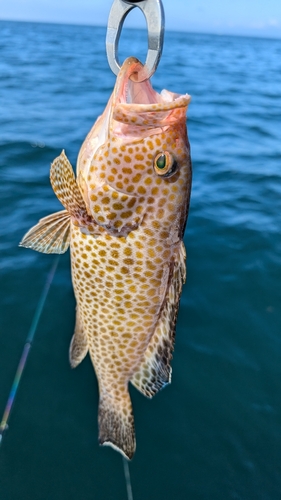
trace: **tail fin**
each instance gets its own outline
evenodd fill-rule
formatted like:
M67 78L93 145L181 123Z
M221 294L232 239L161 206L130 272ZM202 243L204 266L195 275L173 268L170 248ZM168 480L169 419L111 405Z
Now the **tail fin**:
M136 448L135 435L134 420L131 401L128 389L126 389L122 394L122 398L118 399L114 399L111 394L105 392L101 393L99 407L98 421L99 423L99 443L102 445L107 445L111 446L122 454L128 459L132 459Z

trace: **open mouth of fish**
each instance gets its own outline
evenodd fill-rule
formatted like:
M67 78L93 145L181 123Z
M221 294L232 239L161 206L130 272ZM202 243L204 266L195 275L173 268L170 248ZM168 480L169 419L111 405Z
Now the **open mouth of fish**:
M162 100L160 96L152 87L149 79L138 83L138 74L143 68L142 63L131 56L124 64L118 76L115 89L116 103L125 104L155 104L161 102Z
M121 135L123 131L123 138L128 132L131 138L134 132L139 137L146 131L146 136L158 133L158 128L168 126L174 122L173 115L176 114L179 119L179 112L173 113L173 111L178 110L186 106L190 99L189 95L182 95L163 89L160 94L154 90L149 79L138 83L138 74L143 68L143 63L132 57L125 61L118 76L113 96L112 109L112 119L128 126L124 129L118 129L113 126L114 132Z

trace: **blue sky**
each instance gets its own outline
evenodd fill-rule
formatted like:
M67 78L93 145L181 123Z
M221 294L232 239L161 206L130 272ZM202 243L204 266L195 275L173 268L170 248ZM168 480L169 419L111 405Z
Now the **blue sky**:
M281 38L281 0L167 0L163 0L166 17L166 28L168 29L198 32L276 37ZM113 0L0 0L0 19L22 20L102 25L106 25L109 11ZM136 12L130 13L126 21L126 26L136 26L145 27L145 22L138 8Z

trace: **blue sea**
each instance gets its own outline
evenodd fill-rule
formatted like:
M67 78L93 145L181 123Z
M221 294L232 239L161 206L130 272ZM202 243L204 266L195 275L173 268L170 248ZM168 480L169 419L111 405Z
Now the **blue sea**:
M192 94L192 101L188 111L188 126L193 164L193 184L189 219L185 235L188 272L178 319L172 383L152 400L147 400L132 388L137 438L137 452L130 466L133 500L279 500L281 496L281 174L281 41L277 40L166 32L162 60L153 79L154 88ZM108 65L105 52L105 28L13 22L0 22L0 212L0 419L4 409L19 360L38 302L55 256L39 254L17 246L23 234L42 217L61 208L49 184L49 164L64 148L74 166L82 141L109 99L115 79ZM73 332L75 305L70 276L69 253L61 257L36 333L31 351L0 451L0 500L127 500L122 458L109 448L98 446L97 412L98 396L96 379L88 357L76 370L71 370L68 361L68 347ZM146 31L126 29L122 34L120 58L132 55L144 60L146 52Z

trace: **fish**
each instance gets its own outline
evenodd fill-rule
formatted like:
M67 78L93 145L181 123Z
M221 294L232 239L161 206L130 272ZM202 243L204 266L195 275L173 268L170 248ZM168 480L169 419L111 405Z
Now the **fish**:
M114 89L105 109L88 134L78 154L76 177L64 150L51 164L50 181L54 192L65 209L42 219L26 233L19 245L44 253L64 254L70 246L72 279L76 303L76 323L69 351L70 366L75 369L89 353L98 380L99 394L98 422L99 426L99 444L113 447L129 460L134 456L136 445L134 419L129 389L129 382L145 396L151 398L171 381L171 363L174 347L176 322L182 288L186 278L186 253L183 239L189 208L192 174L189 140L187 136L186 113L191 97L187 94L181 95L164 89L160 94L154 90L149 79L139 82L138 75L144 65L137 59L131 56L123 64L117 77Z

